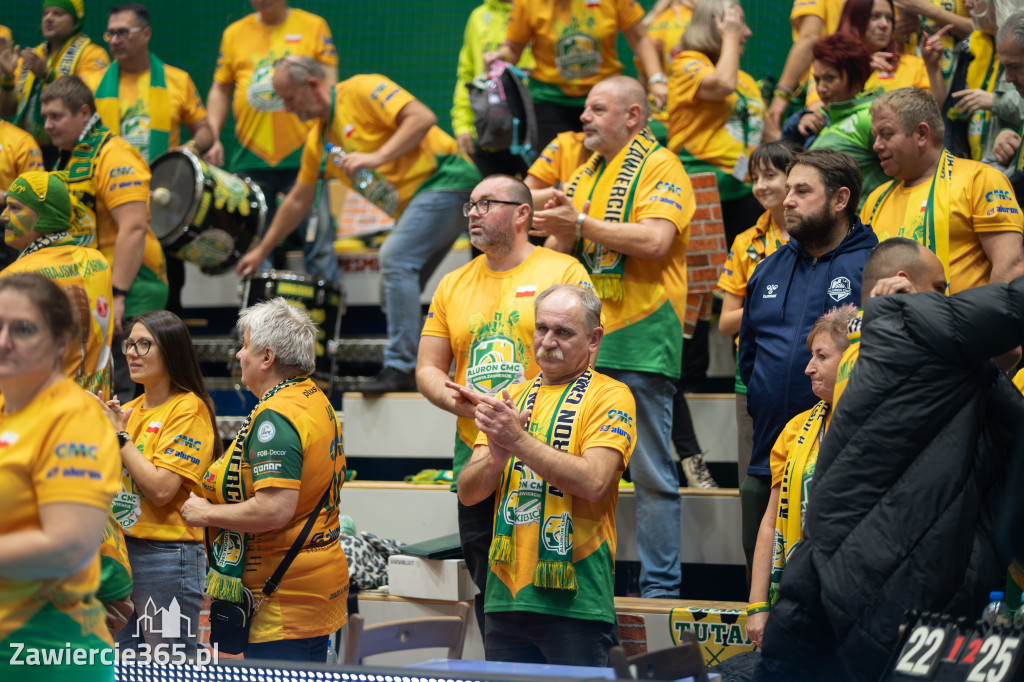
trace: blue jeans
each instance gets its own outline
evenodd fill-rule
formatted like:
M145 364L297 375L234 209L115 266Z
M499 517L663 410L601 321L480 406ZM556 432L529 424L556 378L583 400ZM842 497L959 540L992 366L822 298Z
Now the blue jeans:
M295 230L303 246L304 264L307 274L335 283L339 283L339 274L337 256L334 250L334 242L335 232L329 208L329 197L325 187L321 193L319 204L310 209L318 213L317 230L312 241L306 239L308 216L303 218ZM277 197L278 193L287 194L295 183L297 171L293 169L267 169L263 170L240 171L239 175L248 177L261 188L267 203L267 213L264 229L270 226L277 209ZM268 258L263 265L263 269L274 269L273 258Z
M384 365L409 374L415 368L418 346L423 319L419 296L425 284L460 234L466 230L467 220L462 214L462 206L469 198L469 191L434 191L426 190L415 195L399 218L380 250L383 307L386 317L389 344L384 353Z
M191 659L195 657L201 605L203 597L207 564L206 552L202 542L162 542L129 537L125 538L134 583L131 596L135 609L126 626L115 635L115 639L122 649L137 648L143 643L150 645L167 644L166 651L173 656L182 648L172 649L172 645L184 645L184 654ZM172 603L177 600L180 617L174 618Z
M609 666L608 651L619 643L616 623L528 612L506 612L494 612L486 614L485 637L485 659L492 661L539 663L543 664L605 667Z
M326 662L328 641L328 635L305 638L280 640L260 643L249 643L244 652L244 658L249 659L300 661L305 661L322 663Z
M681 499L679 491L679 470L671 455L670 440L673 423L673 397L676 389L673 380L666 376L652 373L597 368L603 373L626 384L632 391L636 404L636 422L637 442L628 467L635 488L636 506L636 538L641 571L639 584L643 598L678 598L681 584L680 549L681 525Z

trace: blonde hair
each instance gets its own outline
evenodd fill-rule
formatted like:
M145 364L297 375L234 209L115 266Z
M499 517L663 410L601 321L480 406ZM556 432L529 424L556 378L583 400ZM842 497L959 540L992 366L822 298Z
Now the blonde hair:
M726 9L730 7L741 7L739 0L701 0L694 8L690 23L682 35L680 47L684 50L701 52L716 63L720 55L722 40L714 20L715 15L722 17Z

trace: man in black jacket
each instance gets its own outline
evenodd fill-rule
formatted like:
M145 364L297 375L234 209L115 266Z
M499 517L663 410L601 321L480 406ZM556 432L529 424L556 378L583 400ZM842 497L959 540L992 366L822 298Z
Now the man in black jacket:
M991 284L947 298L937 293L884 296L866 301L859 358L820 453L808 508L804 541L789 561L767 629L757 680L878 680L896 644L906 608L978 618L989 590L1002 584L1008 559L996 555L994 526L1003 503L1008 462L1024 457L1024 400L991 359L1024 341L1024 277L1007 284Z

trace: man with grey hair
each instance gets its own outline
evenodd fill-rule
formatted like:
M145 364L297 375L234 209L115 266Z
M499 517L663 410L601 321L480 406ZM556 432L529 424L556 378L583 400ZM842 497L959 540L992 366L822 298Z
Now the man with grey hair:
M532 352L535 295L556 282L592 286L586 270L574 257L531 244L528 239L532 216L531 192L521 180L507 175L491 175L476 186L462 210L468 217L471 242L484 253L468 264L446 275L437 286L420 340L416 374L419 390L435 405L458 417L452 470L455 478L469 459L479 432L474 422L475 406L446 385L453 359L455 363L454 381L491 396L514 384L534 377L540 371ZM476 600L478 625L484 625L483 600L488 570L487 557L492 534L493 495L473 506L459 505L459 533L468 570L480 590Z
M943 264L952 294L991 282L1007 282L1024 273L1024 254L1022 248L1024 217L1006 176L990 166L968 159L956 158L943 147L944 123L937 107L928 92L908 87L883 93L871 105L873 146L884 172L894 180L877 187L867 198L861 210L861 221L870 225L881 241L894 236L911 238L932 250Z
M615 516L619 478L629 462L636 440L634 399L627 386L588 367L602 340L601 301L590 289L558 283L536 297L533 349L541 374L492 396L448 382L465 400L476 405L475 419L480 431L472 456L458 478L458 496L464 505L474 505L497 493L485 603L485 653L488 660L595 666L608 666L608 650L617 643L613 583L616 537Z
M334 177L355 188L362 184L360 174L372 173L376 184L389 183L395 193L394 200L384 206L397 220L380 251L383 298L389 344L384 353L384 367L377 377L356 389L370 394L415 390L416 353L422 319L419 296L422 287L464 228L462 206L481 177L473 164L458 152L455 141L438 127L432 111L391 80L379 74L358 74L332 87L308 57L286 57L278 62L273 79L274 89L288 111L297 113L302 120L315 123L306 142L298 178L260 242L240 260L235 270L242 276L256 268L282 238L292 231L312 204L324 179Z
M596 367L629 386L638 402L638 446L630 468L637 503L636 536L641 567L640 586L642 597L678 599L681 581L680 557L681 525L680 471L670 451L675 382L680 375L687 287L686 252L695 202L691 184L677 156L659 145L647 125L649 119L645 89L634 79L617 75L599 82L588 94L582 119L585 146L594 153L573 175L564 193L558 190L534 219L534 234L549 236L547 245L575 255L586 266L603 305L608 329Z
M237 355L242 370L241 380L260 400L242 425L231 448L208 472L203 482L205 498L193 496L182 506L182 517L189 526L217 528L212 547L206 592L215 598L239 602L242 585L255 595L263 589L311 515L315 517L311 531L287 572L287 584L267 597L253 618L246 658L326 661L327 637L346 623L348 582L347 560L339 543L338 499L346 474L340 426L331 403L307 375L314 369L316 328L308 315L279 297L244 309L238 323L244 342Z

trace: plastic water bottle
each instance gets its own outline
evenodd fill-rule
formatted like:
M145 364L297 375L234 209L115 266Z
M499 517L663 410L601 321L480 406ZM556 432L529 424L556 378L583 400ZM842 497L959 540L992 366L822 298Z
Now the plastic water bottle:
M330 664L337 663L337 655L335 645L334 646L335 633L328 634L328 641L326 657L326 663Z
M376 170L362 168L357 171L352 179L352 186L366 199L380 208L389 215L393 215L397 212L398 200L398 190L390 183ZM329 158L336 166L340 167L342 158L347 154L340 146L332 146L329 152Z
M983 628L986 632L998 626L1007 627L1011 625L1011 613L1004 601L1004 591L992 591L990 594L990 602L985 608L982 616Z

